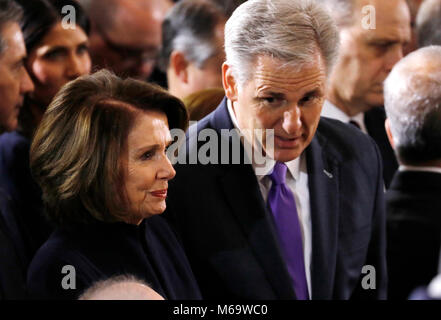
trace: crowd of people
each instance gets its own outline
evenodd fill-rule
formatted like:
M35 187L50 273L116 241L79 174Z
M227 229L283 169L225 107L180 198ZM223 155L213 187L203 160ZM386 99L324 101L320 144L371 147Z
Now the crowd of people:
M372 300L437 299L441 261L441 0L0 0L0 299L161 300L233 299L238 300Z

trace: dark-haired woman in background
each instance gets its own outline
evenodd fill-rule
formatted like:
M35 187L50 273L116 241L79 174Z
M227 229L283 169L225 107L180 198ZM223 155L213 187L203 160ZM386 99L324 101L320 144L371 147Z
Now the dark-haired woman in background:
M35 91L26 97L24 105L20 113L18 131L4 134L0 136L0 185L14 202L15 212L25 245L26 252L22 253L30 260L36 251L50 234L51 227L44 218L41 197L41 191L30 175L29 164L29 155L30 141L35 130L38 125L45 110L54 96L65 83L82 75L90 73L91 63L88 48L89 21L81 7L73 0L16 0L22 7L24 11L22 26L28 57L25 62L25 66L35 85ZM64 6L72 6L75 10L76 24L63 26L62 22L65 15L62 10Z
M189 120L183 103L159 87L132 79L123 80L104 70L89 76L84 76L64 86L48 108L36 132L30 151L30 162L32 173L42 189L48 217L59 226L36 254L29 269L27 284L32 297L44 299L75 299L94 282L121 275L132 275L146 282L165 299L200 299L200 293L184 252L171 229L160 215L166 208L168 181L176 175L165 151L171 142L170 129L177 128L185 130Z

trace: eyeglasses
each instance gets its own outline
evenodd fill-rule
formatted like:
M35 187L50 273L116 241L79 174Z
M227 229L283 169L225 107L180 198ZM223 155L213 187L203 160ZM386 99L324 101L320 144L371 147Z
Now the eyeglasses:
M114 42L107 37L104 32L99 32L101 36L107 47L120 56L124 60L138 61L144 63L155 63L157 59L159 54L158 49L154 48L145 49L135 48L131 48L127 46L118 44Z

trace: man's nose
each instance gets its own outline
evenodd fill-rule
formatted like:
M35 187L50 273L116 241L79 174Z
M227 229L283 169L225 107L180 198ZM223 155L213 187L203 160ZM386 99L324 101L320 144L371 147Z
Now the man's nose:
M297 134L301 128L302 124L301 119L301 113L300 108L296 105L284 112L283 117L283 121L282 126L286 133L293 135Z
M136 76L141 79L146 80L149 78L153 71L155 65L155 61L153 60L148 60L144 61L140 61L138 65L137 64Z
M20 93L23 94L25 94L34 91L34 86L33 82L30 77L26 69L24 69L23 74L21 81L20 88Z

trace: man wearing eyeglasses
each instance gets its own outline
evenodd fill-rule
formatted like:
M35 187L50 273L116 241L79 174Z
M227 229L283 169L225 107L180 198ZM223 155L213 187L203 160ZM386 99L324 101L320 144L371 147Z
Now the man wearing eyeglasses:
M174 3L170 0L79 0L86 10L92 22L92 30L90 36L90 47L94 70L106 68L123 77L129 76L142 80L147 80L153 71L161 44L161 26L164 16Z

